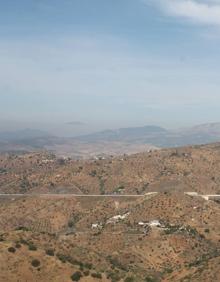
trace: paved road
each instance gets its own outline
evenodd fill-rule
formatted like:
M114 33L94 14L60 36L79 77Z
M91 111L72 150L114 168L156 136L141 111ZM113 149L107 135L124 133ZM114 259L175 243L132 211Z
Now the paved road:
M137 197L141 197L153 195L155 195L159 192L150 192L148 193L139 195L131 194L126 194L122 195L118 194L107 194L103 195L97 194L0 194L0 197Z
M123 197L132 197L137 198L147 196L155 195L159 193L160 192L150 192L143 194L139 195L135 194L121 194L123 195L117 194L103 194L105 195L97 194L63 194L65 193L59 194L15 194L0 194L0 197L39 197L52 198L50 197L59 198L78 197L116 197L114 198ZM205 193L204 195L193 192L184 192L184 194L195 197L201 197L207 200L211 199L212 198L220 198L220 194L206 195Z
M196 192L184 192L184 194L194 197L201 197L206 200L215 199L220 199L220 194L200 194Z

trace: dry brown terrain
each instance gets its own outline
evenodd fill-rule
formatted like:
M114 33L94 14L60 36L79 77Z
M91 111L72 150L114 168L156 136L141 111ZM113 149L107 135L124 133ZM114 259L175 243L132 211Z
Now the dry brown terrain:
M102 160L78 161L58 159L47 153L26 154L21 156L11 155L2 155L0 161L0 193L25 193L33 196L0 196L0 282L46 281L95 281L147 282L162 281L197 281L204 282L220 281L220 205L218 201L211 200L207 201L200 197L192 197L183 193L187 191L194 191L204 194L215 194L219 193L220 144L163 150ZM62 193L115 195L111 197L65 197ZM137 194L141 197L120 197L127 194ZM144 194L154 190L159 194ZM43 196L42 193L51 193L51 196ZM59 197L52 195L61 193Z
M58 159L53 155L46 153L32 153L18 156L16 155L0 155L0 192L5 193L60 193L99 194L109 194L113 193L128 194L141 194L151 191L195 191L204 194L214 194L220 192L220 144L198 146L173 149L167 149L146 153L110 158L103 160L97 160L79 161L68 159Z

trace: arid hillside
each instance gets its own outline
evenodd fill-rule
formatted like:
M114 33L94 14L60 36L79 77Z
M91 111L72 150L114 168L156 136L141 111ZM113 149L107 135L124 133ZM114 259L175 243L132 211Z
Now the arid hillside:
M188 281L207 282L220 281L220 221L220 205L218 199L206 200L199 195L219 194L220 144L211 145L170 149L108 159L83 161L76 161L69 159L58 159L47 152L21 155L2 155L0 161L0 191L0 281L9 282L45 282L55 281L110 282L183 282ZM198 192L198 194L187 195L183 192Z
M172 149L167 149L145 153L136 154L131 156L125 156L97 160L79 161L68 159L58 159L53 155L46 153L33 153L22 155L12 155L4 154L0 156L0 189L1 193L66 193L89 194L141 194L154 191L160 192L167 191L193 191L205 194L217 194L220 190L220 143L210 145L187 147Z
M61 281L76 281L71 275L78 273L81 281L204 281L216 281L220 279L219 273L220 251L220 227L218 219L220 215L220 205L216 202L188 196L181 193L167 192L154 195L135 198L125 197L100 197L62 198L56 199L52 197L44 198L37 196L16 199L12 197L1 200L0 213L0 281Z

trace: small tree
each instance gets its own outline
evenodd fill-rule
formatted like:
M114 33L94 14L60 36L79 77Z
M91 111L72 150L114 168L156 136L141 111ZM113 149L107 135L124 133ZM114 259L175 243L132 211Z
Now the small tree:
M78 271L74 273L71 277L72 281L79 281L80 280L82 276L81 272Z
M101 279L102 277L101 273L92 273L91 276L95 278Z
M28 250L35 251L37 250L37 247L32 243L30 243L28 247L30 249Z
M9 247L8 250L8 252L15 253L16 251L17 250L13 247Z
M37 259L33 259L31 263L32 266L35 267L39 267L40 265L40 261Z
M54 256L54 250L52 249L48 249L45 251L48 256Z

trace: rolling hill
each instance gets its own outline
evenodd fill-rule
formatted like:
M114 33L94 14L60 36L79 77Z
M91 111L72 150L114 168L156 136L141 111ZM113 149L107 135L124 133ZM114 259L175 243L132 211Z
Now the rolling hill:
M43 281L47 282L54 281L111 282L181 282L185 281L200 282L219 281L220 245L220 206L217 200L205 200L200 194L219 194L220 143L208 145L166 149L128 156L107 158L103 160L75 160L59 158L48 152L29 153L21 155L3 153L0 158L0 281ZM2 193L20 193L20 196L12 195L2 195ZM189 196L183 192L198 192Z

